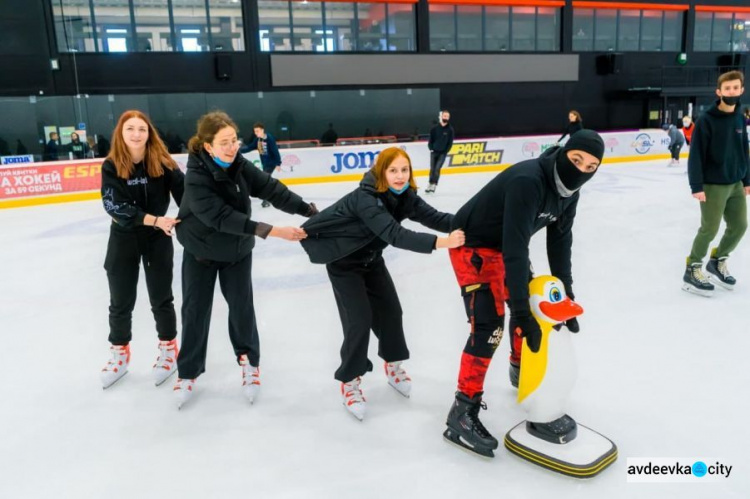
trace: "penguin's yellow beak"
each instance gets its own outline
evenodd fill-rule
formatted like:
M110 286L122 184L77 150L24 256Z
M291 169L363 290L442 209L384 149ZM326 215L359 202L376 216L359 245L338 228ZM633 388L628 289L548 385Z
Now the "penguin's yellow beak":
M558 323L564 322L575 317L577 317L583 314L583 310L581 306L573 301L567 296L565 299L559 302L553 303L546 301L540 303L539 307L543 314Z

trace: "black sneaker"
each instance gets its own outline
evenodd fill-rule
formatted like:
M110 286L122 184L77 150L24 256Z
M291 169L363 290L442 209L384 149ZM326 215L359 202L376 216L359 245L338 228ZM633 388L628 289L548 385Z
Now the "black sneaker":
M447 428L443 435L449 441L461 447L486 457L494 457L493 450L498 447L498 441L488 432L479 419L478 414L480 408L486 409L486 404L482 403L481 392L470 398L461 392L457 392L455 401L450 411L446 422Z
M577 435L577 424L574 419L566 414L556 420L546 423L542 423L526 422L526 429L529 434L546 441L556 444L565 444L575 439Z
M727 266L727 257L722 257L720 258L710 258L705 271L709 273L708 277L711 282L724 288L724 289L733 290L736 280L729 272Z
M703 296L712 296L714 290L714 286L703 272L701 263L687 264L683 280L684 282L682 288L683 290Z

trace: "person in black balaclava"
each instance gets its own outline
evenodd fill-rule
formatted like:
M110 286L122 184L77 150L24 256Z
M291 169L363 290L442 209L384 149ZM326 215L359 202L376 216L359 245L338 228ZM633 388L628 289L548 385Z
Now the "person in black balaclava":
M517 387L520 369L522 338L526 337L530 349L535 352L540 348L541 331L530 310L528 284L531 278L529 247L531 236L542 228L547 227L547 250L551 274L561 280L569 297L573 299L571 263L572 228L581 187L594 176L604 155L604 144L598 133L585 129L573 134L564 147L551 147L538 158L520 162L496 176L456 213L451 230L463 229L467 240L463 247L450 250L451 261L462 293L471 331L462 355L456 398L448 417L445 437L454 443L485 456L492 456L498 442L484 427L478 417L485 376L493 355L503 335L506 299L511 309L510 329L513 333L511 345L510 368L511 383ZM572 319L565 324L571 332L579 332L578 320Z

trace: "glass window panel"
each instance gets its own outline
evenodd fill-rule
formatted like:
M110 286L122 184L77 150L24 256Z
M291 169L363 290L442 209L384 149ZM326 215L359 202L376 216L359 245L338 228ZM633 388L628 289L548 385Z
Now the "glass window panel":
M280 51L292 51L290 15L290 2L286 1L272 0L274 1L258 1L259 25L259 38L261 51L267 52Z
M98 49L101 52L131 52L136 50L136 45L133 40L129 1L125 0L93 0L97 33Z
M618 24L618 37L617 50L622 51L639 51L640 20L641 10L620 10Z
M387 50L386 41L386 4L382 3L357 3L357 7L359 24L358 51L383 51Z
M535 50L536 27L536 7L512 7L511 12L512 32L511 49L514 51L531 51Z
M209 15L211 26L211 37L213 45L212 50L217 51L245 51L243 24L242 4L235 0L209 0Z
M172 0L176 45L176 50L184 52L205 52L210 50L207 26L206 8L204 0Z
M667 51L680 52L682 49L682 37L684 12L664 11L664 22L663 43L662 50Z
M430 51L455 51L456 49L455 6L451 5L437 4L429 4L429 19Z
M737 13L735 16L733 26L733 51L738 52L750 52L750 13Z
M171 39L170 25L168 7L168 3L156 4L149 0L133 0L136 30L136 50L140 52L148 52L153 51L166 52L173 51Z
M596 9L595 14L595 30L594 51L615 51L617 46L616 42L617 24L617 11L613 9Z
M712 39L711 44L711 51L716 52L723 52L730 51L731 47L732 21L733 13L714 12Z
M489 6L485 6L485 50L490 51L506 51L510 49L510 11L509 7Z
M588 9L574 8L572 45L573 51L592 51L594 48L594 9Z
M662 51L662 25L664 12L653 10L642 10L641 31L641 36L640 51Z
M711 50L711 35L713 19L713 13L709 12L695 12L695 21L694 42L693 47L694 51L698 51L707 52Z
M62 52L96 52L90 8L88 0L51 0L58 50Z
M461 51L482 51L482 6L457 6L457 49Z
M539 7L537 10L537 38L536 51L559 51L560 29L560 10L557 8L545 8Z
M412 51L416 50L415 35L415 23L414 4L387 4L388 24L389 35L388 40L389 45L388 50L393 51Z
M325 14L326 28L332 32L331 37L333 40L333 51L351 51L356 49L356 28L355 3L351 2L325 2Z
M323 32L322 5L320 2L310 2L306 3L298 2L291 2L293 29L293 41L294 51L308 51L325 52L329 42Z

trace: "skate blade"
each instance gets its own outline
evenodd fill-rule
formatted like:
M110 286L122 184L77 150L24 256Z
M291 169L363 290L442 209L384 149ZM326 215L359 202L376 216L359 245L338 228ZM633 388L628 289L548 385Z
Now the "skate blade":
M123 374L107 385L102 387L103 390L105 390L109 388L115 384L120 380L127 375L129 371L125 371Z
M459 435L448 427L443 434L444 439L451 444L468 453L474 456L479 456L488 460L495 457L492 449L480 447L473 447L463 442Z
M168 374L167 378L166 376L163 380L156 382L155 380L155 386L160 386L170 378L170 377L178 370L174 369Z
M410 393L405 393L400 390L395 386L393 384L389 383L389 387L390 385L395 391L401 395L406 398L410 398Z
M347 407L345 402L343 402L344 407L347 413L351 415L356 419L361 422L365 421L364 420L364 414L357 414L354 412L349 410Z
M685 283L682 287L682 290L694 294L705 297L712 297L713 293L713 290L701 290L689 284Z
M717 277L711 274L709 276L709 281L716 286L718 286L724 289L729 291L733 291L734 289L734 285L730 285L723 282Z

